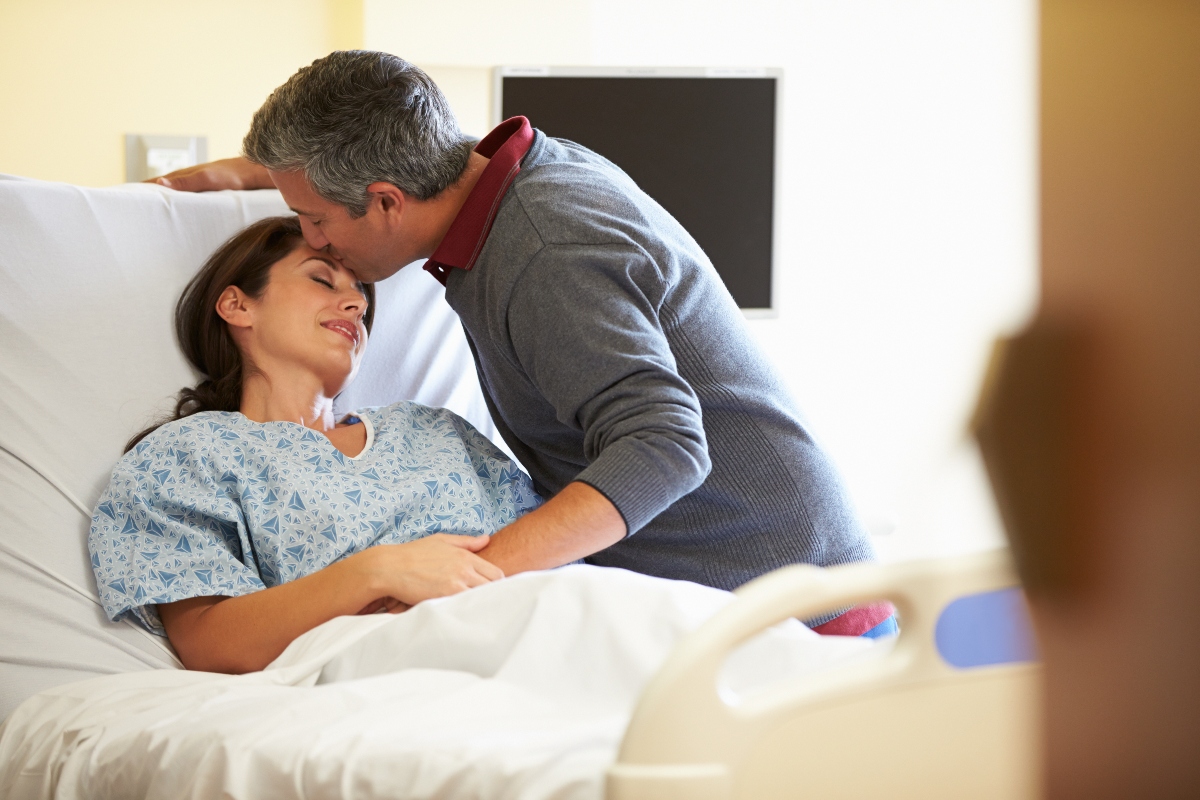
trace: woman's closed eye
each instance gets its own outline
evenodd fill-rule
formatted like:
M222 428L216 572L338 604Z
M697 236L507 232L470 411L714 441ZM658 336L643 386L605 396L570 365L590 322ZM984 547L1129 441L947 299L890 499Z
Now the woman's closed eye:
M324 285L329 288L333 290L334 286L332 282L324 278L318 277L313 277L312 279L317 282Z

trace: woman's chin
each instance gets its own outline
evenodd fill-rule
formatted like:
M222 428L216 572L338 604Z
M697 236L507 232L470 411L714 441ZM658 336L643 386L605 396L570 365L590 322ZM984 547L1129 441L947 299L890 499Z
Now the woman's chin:
M326 374L324 382L327 397L335 397L347 388L352 383L358 372L358 364L353 365L344 369L332 370Z

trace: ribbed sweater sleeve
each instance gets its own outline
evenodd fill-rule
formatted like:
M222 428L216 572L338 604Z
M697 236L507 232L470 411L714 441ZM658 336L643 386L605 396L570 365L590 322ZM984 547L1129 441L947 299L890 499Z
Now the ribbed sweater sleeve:
M621 511L630 535L703 482L711 469L698 398L680 374L657 314L663 287L655 265L643 251L630 245L547 245L532 259L513 288L505 321L515 357L543 397L554 407L558 421L583 432L586 466L574 479L589 484L606 496Z

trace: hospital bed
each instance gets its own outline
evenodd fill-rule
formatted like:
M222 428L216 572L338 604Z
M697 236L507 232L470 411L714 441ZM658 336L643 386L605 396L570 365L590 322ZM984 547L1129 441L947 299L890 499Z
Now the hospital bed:
M101 742L121 725L95 722L102 710L129 728L121 748L152 739L171 701L145 695L146 687L251 698L286 697L300 709L296 686L324 685L353 659L360 676L398 667L370 641L420 641L413 624L345 617L285 654L279 669L237 679L183 672L168 643L131 625L108 623L99 607L85 544L91 509L127 436L167 408L167 398L193 379L172 342L170 314L179 291L208 253L240 226L287 209L273 191L187 195L145 185L93 189L0 176L0 718L0 794L69 797L72 779L98 797L105 772L73 773L69 753L83 741ZM1038 666L1016 580L1005 552L939 561L823 570L798 565L761 578L702 614L676 609L683 632L630 669L628 710L598 709L588 726L558 737L587 743L574 759L562 757L533 726L514 736L545 757L513 780L510 760L498 767L499 782L473 784L457 777L434 791L409 787L408 796L676 798L891 797L1036 797ZM338 403L346 409L407 398L452 408L495 439L464 337L435 280L408 268L379 286L375 334L360 376ZM836 668L781 679L749 692L729 688L728 664L782 621L881 597L897 603L902 635L868 654L832 661ZM184 788L142 781L143 796L219 796L229 785L197 778L216 774L209 758ZM608 580L624 581L632 604L646 579L569 569L563 574L600 598ZM412 620L466 612L480 619L498 612L469 599L431 605ZM310 796L389 796L342 778ZM534 574L491 591L517 593L558 580ZM238 736L214 721L206 747L220 749ZM713 595L680 585L673 596L711 604ZM343 688L311 697L350 702ZM187 710L179 717L203 729L203 714ZM552 638L529 640L532 647L554 648ZM583 658L565 647L560 659ZM551 610L566 615L566 600ZM162 741L146 750L161 755Z

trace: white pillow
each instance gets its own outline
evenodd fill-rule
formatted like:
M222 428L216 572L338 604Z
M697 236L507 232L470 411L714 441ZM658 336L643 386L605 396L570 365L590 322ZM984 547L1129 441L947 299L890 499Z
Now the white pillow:
M129 436L170 408L170 396L195 378L176 348L171 315L180 290L212 251L237 230L264 216L289 213L276 191L181 194L155 186L134 184L98 190L0 175L0 719L30 694L65 682L121 671L180 666L166 642L131 625L108 623L98 603L85 545L91 510ZM414 265L379 285L375 328L360 378L337 403L347 409L408 399L453 408L494 439L495 431L482 399L471 356L456 316L442 300L442 286Z

